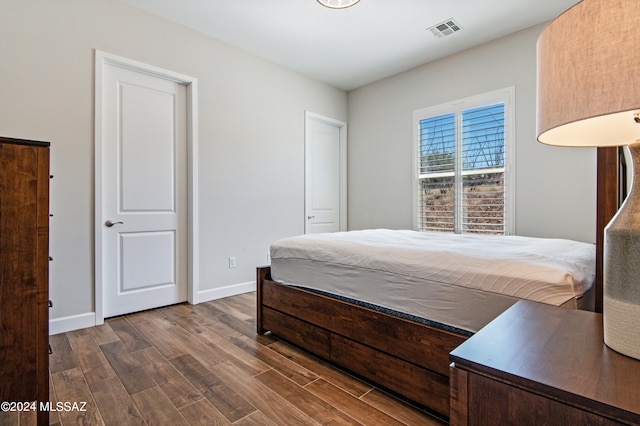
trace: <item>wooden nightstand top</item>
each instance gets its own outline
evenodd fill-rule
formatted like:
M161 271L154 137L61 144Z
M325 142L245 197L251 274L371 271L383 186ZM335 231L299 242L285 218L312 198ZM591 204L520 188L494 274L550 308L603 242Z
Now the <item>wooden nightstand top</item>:
M497 379L538 394L572 404L582 409L621 419L640 423L640 362L620 354L606 347L603 341L602 315L591 312L566 309L528 301L519 301L467 341L451 352L450 359L459 368Z

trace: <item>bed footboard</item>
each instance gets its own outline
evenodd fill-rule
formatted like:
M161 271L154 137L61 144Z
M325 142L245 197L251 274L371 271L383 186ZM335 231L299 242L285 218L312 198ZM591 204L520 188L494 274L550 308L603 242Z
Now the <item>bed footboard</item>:
M260 335L266 334L265 333L270 330L265 329L263 325L262 304L262 283L267 280L271 280L270 266L266 266L264 267L258 267L256 277L256 292L257 310L256 315L257 333Z
M397 393L444 416L449 416L449 352L468 338L455 333L319 294L298 287L281 284L271 280L269 266L257 269L257 333L262 334L268 331L312 353L351 371L387 389Z

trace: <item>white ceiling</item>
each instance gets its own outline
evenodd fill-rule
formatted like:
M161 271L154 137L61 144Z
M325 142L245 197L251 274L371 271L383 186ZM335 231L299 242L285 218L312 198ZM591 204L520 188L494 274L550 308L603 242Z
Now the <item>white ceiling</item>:
M315 0L121 0L127 3L189 27L257 55L275 63L346 90L355 88L554 18L580 0L362 0L351 8L336 10L325 8ZM447 37L438 38L426 29L452 17L463 29Z

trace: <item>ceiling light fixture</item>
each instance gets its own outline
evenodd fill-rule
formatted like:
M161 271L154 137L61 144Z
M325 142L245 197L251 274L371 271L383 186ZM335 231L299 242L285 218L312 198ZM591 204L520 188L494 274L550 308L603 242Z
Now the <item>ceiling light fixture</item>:
M349 7L354 5L360 1L361 0L317 0L319 3L326 7L334 9L341 9Z

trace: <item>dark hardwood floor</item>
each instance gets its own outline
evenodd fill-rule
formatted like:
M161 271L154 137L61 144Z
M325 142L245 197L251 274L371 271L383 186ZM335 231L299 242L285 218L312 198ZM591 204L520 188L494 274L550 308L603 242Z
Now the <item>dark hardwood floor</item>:
M182 304L110 319L103 325L49 337L53 352L50 356L51 402L61 404L62 411L51 412L50 424L61 425L262 425L316 425L320 424L381 425L440 425L445 424L424 412L389 395L272 336L257 336L255 329L255 292L195 305ZM29 414L0 413L0 425L33 425L34 417Z

